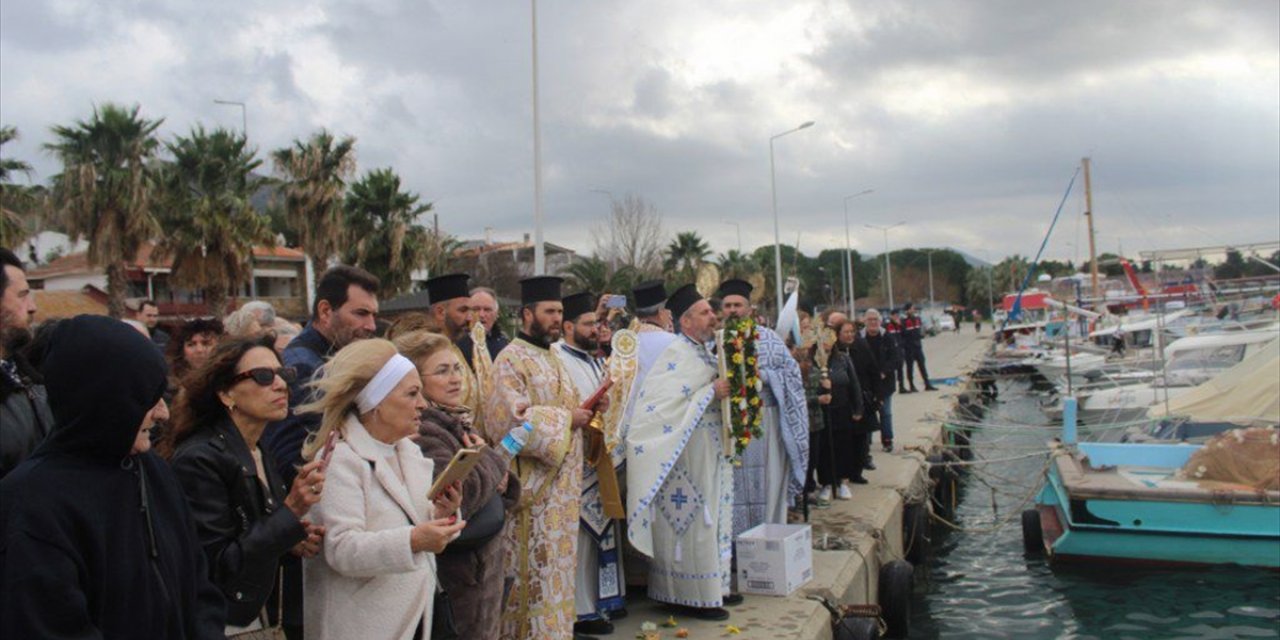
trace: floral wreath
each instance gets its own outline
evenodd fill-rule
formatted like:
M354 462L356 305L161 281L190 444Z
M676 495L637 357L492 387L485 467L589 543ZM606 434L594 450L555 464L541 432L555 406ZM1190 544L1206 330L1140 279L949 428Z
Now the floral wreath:
M726 320L723 336L723 345L726 367L726 380L729 386L729 395L728 399L730 432L734 442L736 455L740 456L752 440L763 436L760 392L763 385L758 371L756 344L757 336L755 321L749 317L743 318L730 318Z

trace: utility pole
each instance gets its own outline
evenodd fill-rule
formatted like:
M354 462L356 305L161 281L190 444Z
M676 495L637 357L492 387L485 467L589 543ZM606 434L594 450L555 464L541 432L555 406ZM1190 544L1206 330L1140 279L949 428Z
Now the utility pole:
M1087 219L1090 255L1090 271L1092 290L1092 294L1097 304L1101 304L1098 266L1097 261L1092 210L1092 204L1090 170L1090 158L1084 157L1082 162L1085 190L1085 215Z

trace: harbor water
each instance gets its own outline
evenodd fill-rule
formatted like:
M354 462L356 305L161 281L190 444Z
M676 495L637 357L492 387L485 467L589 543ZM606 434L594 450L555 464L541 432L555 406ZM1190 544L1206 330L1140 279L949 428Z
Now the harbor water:
M1040 399L1026 380L1001 381L998 400L987 409L982 421L993 426L973 432L972 441L978 459L1005 460L974 466L964 480L954 516L960 531L936 524L933 530L934 555L927 576L917 590L910 627L910 638L1007 638L1011 639L1094 638L1101 640L1184 638L1280 638L1280 572L1234 567L1207 569L1139 569L1122 566L1050 568L1043 558L1024 555L1019 517L1027 498L1040 484L1046 457L1033 455L1055 432L1039 408ZM1014 424L1037 425L1014 429Z

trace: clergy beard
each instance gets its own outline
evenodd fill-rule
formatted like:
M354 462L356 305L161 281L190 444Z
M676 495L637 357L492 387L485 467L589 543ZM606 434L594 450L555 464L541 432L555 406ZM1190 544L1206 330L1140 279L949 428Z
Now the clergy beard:
M559 339L561 335L561 330L557 327L545 327L535 322L530 324L526 333L530 337L536 340L540 344L544 346L548 346L553 342Z
M596 351L599 347L599 341L591 338L580 333L575 328L573 335L572 346L589 353Z

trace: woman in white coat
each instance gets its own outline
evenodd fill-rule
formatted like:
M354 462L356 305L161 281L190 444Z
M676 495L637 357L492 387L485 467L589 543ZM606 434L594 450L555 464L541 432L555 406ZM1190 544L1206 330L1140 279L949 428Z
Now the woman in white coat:
M450 487L433 502L426 497L433 479L433 463L409 437L417 432L419 412L426 408L417 369L386 340L371 339L354 342L337 353L325 366L323 376L314 382L320 399L298 410L323 413L322 426L303 446L303 457L309 460L321 455L329 433L335 430L341 435L328 460L321 502L311 509L312 518L327 531L320 555L307 561L304 570L305 635L310 639L384 638L390 640L429 639L436 580L435 557L466 524L454 515L461 500L459 487Z

